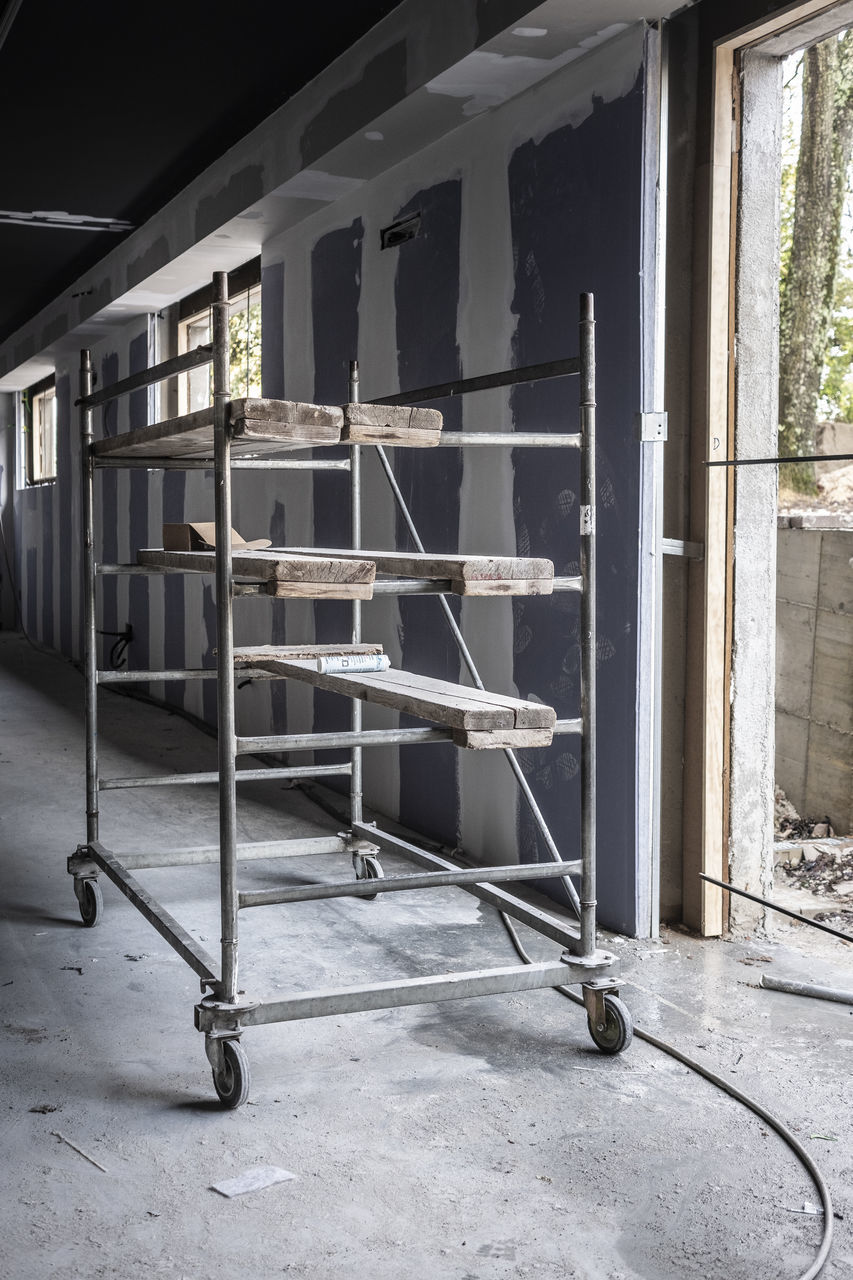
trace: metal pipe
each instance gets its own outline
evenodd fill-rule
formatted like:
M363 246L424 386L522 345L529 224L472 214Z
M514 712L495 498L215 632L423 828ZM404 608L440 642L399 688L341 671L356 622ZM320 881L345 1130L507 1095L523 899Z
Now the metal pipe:
M349 731L251 737L238 737L236 743L237 755L311 750L348 749L354 746L395 746L404 744L446 741L452 740L452 730L440 728L415 728L400 729L364 730L358 736Z
M779 457L705 461L705 465L709 467L731 467L765 465L775 465L796 464L806 462L853 461L853 455L846 453L837 454L819 454L800 456L785 456Z
M726 891L748 899L778 913L785 915L809 926L853 944L853 936L823 923L802 915L795 911L777 904L720 880L700 872L700 879L707 881Z
M556 862L562 862L562 857L514 753L511 749L505 748L504 753L551 857ZM421 553L425 553L425 549L383 447L377 444L375 450L416 549ZM486 691L477 668L447 600L442 596L437 596L438 600L462 658L476 687L482 691ZM563 877L561 882L579 918L581 913L579 896L570 879Z
M373 596L382 595L403 595L426 594L436 595L447 594L454 594L451 580L411 578L378 578L373 585ZM581 577L562 577L552 579L552 593L561 593L580 592L582 588ZM492 599L497 597L488 596Z
M438 1002L471 997L533 990L585 981L590 974L577 963L561 960L548 962L413 978L350 988L310 991L281 1000L260 1003L241 1013L240 1023L245 1027L301 1019ZM607 971L607 965L601 964L601 971Z
M235 783L305 779L349 775L351 768L349 762L338 765L319 766L315 765L239 770L235 770ZM99 786L100 791L122 789L152 787L175 785L180 786L191 785L218 784L219 776L217 771L203 772L162 775L117 777L100 781Z
M568 922L523 901L504 889L479 883L467 887L468 892L572 951L576 952L580 944L580 935L578 929ZM355 828L355 832L381 848L401 854L417 865L441 871L457 869L455 864L378 828L373 824L362 823Z
M103 388L97 392L82 393L76 404L91 409L131 391L145 387L174 375L211 362L214 358L212 345L205 345L146 369Z
M349 846L345 837L320 837L296 838L290 840L257 842L237 845L238 862L254 860L276 860L284 858L311 856L346 852ZM130 870L213 864L219 861L219 845L170 850L119 854L122 864Z
M591 954L595 948L596 922L596 532L595 405L594 297L589 293L580 295L580 420L583 443L581 454L581 575L583 582L581 601L581 711L583 742L581 756L581 849L583 868L581 879L581 940L584 954Z
M438 446L452 447L471 446L516 448L527 447L581 448L581 438L579 434L562 434L539 432L535 433L531 432L526 433L510 431L493 433L485 432L442 432L438 442Z
M399 393L369 402L374 404L405 405L439 399L467 393L511 386L526 382L539 381L550 378L574 375L580 371L578 358L568 358L531 366L526 366L477 377L456 380L451 382Z
M95 467L100 468L162 470L200 470L214 472L214 460L200 458L186 459L165 458L115 457L104 456L95 459ZM231 464L232 470L274 470L349 471L350 465L348 460L313 460L271 459L265 460L242 458L234 458Z
M220 860L221 928L221 980L217 995L225 1002L235 1002L237 993L237 885L236 774L232 595L233 581L231 535L232 520L231 512L230 440L226 410L230 396L228 279L226 272L215 272L213 278L212 325L213 347L213 406L214 414L216 562L217 670Z
M351 541L353 551L359 551L362 546L362 453L358 443L350 446L351 477ZM356 744L351 751L352 777L350 792L350 823L360 822L363 818L363 757L362 748ZM350 403L357 404L360 398L359 369L357 360L351 360L349 368L349 381L348 390ZM361 601L354 599L352 603L352 644L360 644L362 639L362 614ZM351 701L351 728L354 735L360 734L363 726L362 702L354 697Z
M141 886L116 857L97 842L89 842L89 853L92 859L195 972L200 977L206 981L215 981L214 961L187 931Z
M453 731L445 728L415 728L362 730L360 736L348 731L316 734L280 735L257 737L238 737L236 741L237 755L311 750L344 749L356 746L368 747L395 746L448 741L453 740ZM557 721L552 730L553 735L580 734L582 730L581 719L566 719ZM509 749L503 748L505 754L513 755ZM557 856L554 860L560 862L562 858Z
M99 828L98 798L97 705L97 651L95 584L94 519L94 472L92 452L93 434L93 416L91 408L80 407L81 451L83 560L84 638L85 713L86 733L86 808L87 842L98 840ZM93 385L93 371L90 349L82 349L81 354L79 387L82 398L88 397Z
M420 875L403 875L360 881L338 882L326 885L316 884L294 888L241 892L238 897L241 908L323 900L344 897L372 897L377 894L404 891L463 886L475 883L489 884L506 881L517 881L556 878L558 872L565 874L576 873L580 868L579 862L565 862L556 867L552 864L536 864L467 868L444 872L430 872Z
M853 990L839 989L816 984L782 980L763 973L758 981L761 988L851 1005L853 1005Z
M215 668L198 669L140 670L127 671L99 670L97 674L98 683L105 685L127 683L147 683L161 681L165 682L181 680L206 679L217 679L217 672ZM241 669L240 679L277 679L272 673L251 668Z

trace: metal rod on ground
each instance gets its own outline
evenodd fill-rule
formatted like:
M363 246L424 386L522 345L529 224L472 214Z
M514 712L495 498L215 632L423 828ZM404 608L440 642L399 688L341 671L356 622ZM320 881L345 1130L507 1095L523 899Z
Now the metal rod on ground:
M595 379L594 314L593 295L581 294L579 334L580 340L580 420L582 440L580 485L581 493L581 521L580 554L583 589L581 595L581 712L582 724L581 759L581 850L583 867L581 881L581 941L584 954L592 954L595 948L596 912L596 602L595 593L596 567Z
M95 597L96 584L94 542L94 466L91 446L93 441L93 409L83 406L80 411L83 492L82 511L84 559L83 568L84 617L86 753L86 793L87 841L98 840L97 692L97 671ZM80 394L83 399L91 395L93 384L93 371L90 350L81 350L80 378Z
M220 1000L234 1002L237 991L237 930L238 908L237 888L236 773L236 738L235 734L232 589L230 440L228 435L227 408L230 396L228 283L226 272L215 272L213 279L214 298L212 303L215 478L216 567L217 663L218 672L217 695L218 732L221 925L221 979L218 992Z
M757 903L769 909L785 915L809 926L839 938L847 942L853 943L853 936L823 923L802 915L794 910L781 906L759 896L735 887L730 884L700 872L700 878L726 891L740 896Z
M759 986L763 988L803 996L846 1004L853 1005L853 991L833 988L815 984L778 979L769 975L763 974L759 981Z
M853 454L843 454L829 454L798 456L788 456L768 458L713 460L706 461L705 465L709 467L731 467L765 465L778 465L793 464L805 462L853 461Z
M362 497L361 452L359 445L352 444L350 450L351 513L351 534L352 550L361 550L362 540L361 501ZM361 746L353 746L351 754L352 778L350 791L351 823L361 822L363 818L363 754ZM351 360L349 367L349 378L348 391L350 403L358 403L360 398L359 373L358 360ZM352 644L360 644L362 637L362 618L361 601L353 599L352 604ZM351 726L353 734L361 733L363 724L362 702L354 697L351 701Z
M504 753L553 861L561 862L562 858L541 811L525 778L513 750L505 748ZM375 451L416 548L421 553L425 553L425 549L383 447L376 444ZM462 658L476 687L482 691L486 691L476 665L445 596L437 597ZM579 919L581 915L580 899L572 881L567 877L560 877L562 884Z

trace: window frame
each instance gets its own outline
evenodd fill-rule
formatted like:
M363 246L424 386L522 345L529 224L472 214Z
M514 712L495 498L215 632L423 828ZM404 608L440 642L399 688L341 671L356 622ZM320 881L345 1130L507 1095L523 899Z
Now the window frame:
M21 424L23 436L24 480L25 487L34 488L55 483L58 477L58 430L55 374L51 374L25 389L21 396ZM52 405L52 471L36 476L36 436L42 434L44 427L42 422L36 423L36 405L48 402Z
M177 354L184 354L196 346L189 339L190 327L209 314L213 299L213 285L209 284L182 299L178 304L177 319ZM261 271L261 258L257 257L230 272L228 276L229 305L233 307L245 300L248 309L253 304L252 293L257 290L260 303ZM201 370L181 374L178 379L178 414L182 416L192 411L191 398L191 378ZM207 403L212 403L212 396Z

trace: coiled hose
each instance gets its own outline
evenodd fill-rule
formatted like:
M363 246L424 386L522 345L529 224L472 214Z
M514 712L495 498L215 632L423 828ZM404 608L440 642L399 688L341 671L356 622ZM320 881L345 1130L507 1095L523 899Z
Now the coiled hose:
M783 1123L754 1099L744 1093L722 1077L659 1038L635 1026L634 1035L678 1061L710 1082L747 1108L774 1130L791 1149L809 1174L819 1194L823 1207L823 1234L820 1248L811 1266L800 1276L798 1280L815 1280L825 1265L831 1249L833 1232L833 1210L829 1188L822 1174L804 1147ZM519 956L526 963L534 963L533 959L525 949L513 923L507 915L501 912L500 917ZM567 986L559 986L554 989L578 1005L583 1005L583 999Z

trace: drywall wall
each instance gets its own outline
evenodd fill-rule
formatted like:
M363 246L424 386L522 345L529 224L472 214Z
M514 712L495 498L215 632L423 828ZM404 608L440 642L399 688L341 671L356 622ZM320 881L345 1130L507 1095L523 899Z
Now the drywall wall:
M637 828L635 781L640 450L633 423L640 396L640 253L644 29L638 26L619 35L503 106L471 116L463 126L378 177L345 193L263 246L264 393L341 403L346 397L347 361L359 357L364 399L440 380L575 354L578 293L594 291L598 321L599 477L599 895L603 923L631 934L649 927L638 913L638 878L647 874L648 833ZM577 571L577 455L547 452L436 449L393 453L395 471L428 549L552 555L559 575ZM367 800L382 811L481 858L502 862L545 854L500 753L467 753L435 747L366 753ZM547 599L471 601L455 608L488 687L554 704L562 717L578 715L578 617L576 597L560 595ZM75 445L76 359L57 364L63 456L60 485L18 495L26 558L23 599L40 638L79 656L79 467ZM134 668L210 664L214 642L213 598L208 580L119 578L102 582L103 630L135 629L127 661ZM245 472L235 480L234 525L247 536L272 536L277 543L347 540L349 517L346 476ZM162 519L210 518L213 498L209 473L102 472L102 558L126 562L140 544L157 544ZM572 430L577 421L577 383L560 381L442 403L448 428ZM395 662L456 680L460 663L432 598L381 600L365 608L365 635L383 641ZM246 643L349 637L349 609L331 602L280 602L250 599L235 603L236 636ZM566 856L575 856L578 837L578 743L561 736L550 749L522 754L522 766ZM347 712L303 685L253 684L238 690L238 733L331 726ZM370 451L365 451L365 545L406 545L398 516ZM94 349L95 367L108 382L145 362L146 318L108 329ZM210 722L215 720L213 685L195 681L150 690ZM379 229L415 208L423 215L420 236L394 250L380 250ZM96 412L96 434L127 429L142 411L142 400ZM366 723L392 724L392 714L369 708Z

